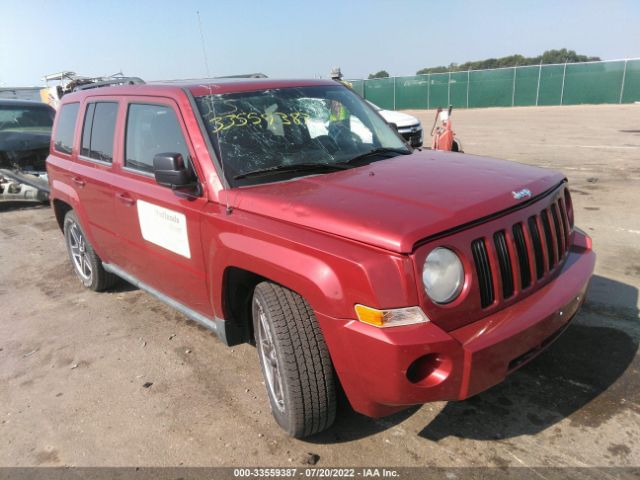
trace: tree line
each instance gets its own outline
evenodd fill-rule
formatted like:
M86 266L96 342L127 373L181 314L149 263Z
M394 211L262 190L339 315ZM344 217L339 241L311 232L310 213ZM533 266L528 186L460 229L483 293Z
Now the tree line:
M499 58L493 58L477 61L469 61L462 64L451 63L447 66L426 67L417 71L416 74L442 73L472 70L479 70L519 66L546 64L577 63L591 61L600 61L602 58L595 56L589 56L577 54L575 50L562 49L547 50L543 54L533 57L526 57L520 54L516 54ZM388 71L382 70L378 72L369 75L368 79L381 78L385 78L389 77Z

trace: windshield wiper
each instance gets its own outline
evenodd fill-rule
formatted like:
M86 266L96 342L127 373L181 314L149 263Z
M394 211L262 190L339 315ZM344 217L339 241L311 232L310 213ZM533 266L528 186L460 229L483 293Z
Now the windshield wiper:
M407 155L413 153L409 150L398 148L378 147L380 148L375 148L367 152L358 155L344 162L341 162L343 165L352 164L370 157L380 155L392 154Z
M317 171L333 171L346 169L351 167L344 164L307 163L296 163L298 164L278 165L262 169L255 170L234 176L234 180L256 176L267 175L275 173L290 172Z

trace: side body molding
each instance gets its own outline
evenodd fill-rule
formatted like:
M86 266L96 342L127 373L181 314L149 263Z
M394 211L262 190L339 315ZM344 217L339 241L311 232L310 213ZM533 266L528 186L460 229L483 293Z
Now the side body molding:
M179 302L140 281L135 277L129 274L121 268L115 265L107 263L102 263L105 270L117 275L133 285L145 291L178 311L197 323L212 331L226 344L228 344L224 321L216 317L210 319Z

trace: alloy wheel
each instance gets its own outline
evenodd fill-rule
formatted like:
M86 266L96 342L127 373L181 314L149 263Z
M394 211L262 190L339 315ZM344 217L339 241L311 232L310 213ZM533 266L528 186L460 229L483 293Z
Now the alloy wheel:
M72 222L69 226L69 234L67 239L73 261L74 267L83 280L90 281L93 273L89 256L87 250L87 243L81 230L76 222Z
M258 312L259 319L258 324L258 347L265 374L268 391L276 407L280 412L284 412L285 408L283 386L276 349L271 328L261 303L256 299L254 299Z

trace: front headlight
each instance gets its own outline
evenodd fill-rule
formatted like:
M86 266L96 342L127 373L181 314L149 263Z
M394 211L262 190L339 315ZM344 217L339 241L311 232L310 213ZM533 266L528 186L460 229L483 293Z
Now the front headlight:
M464 269L462 263L457 255L452 251L446 248L438 247L429 253L424 263L422 277L425 290L427 294L435 303L444 304L449 303L457 298L461 291L464 283Z

